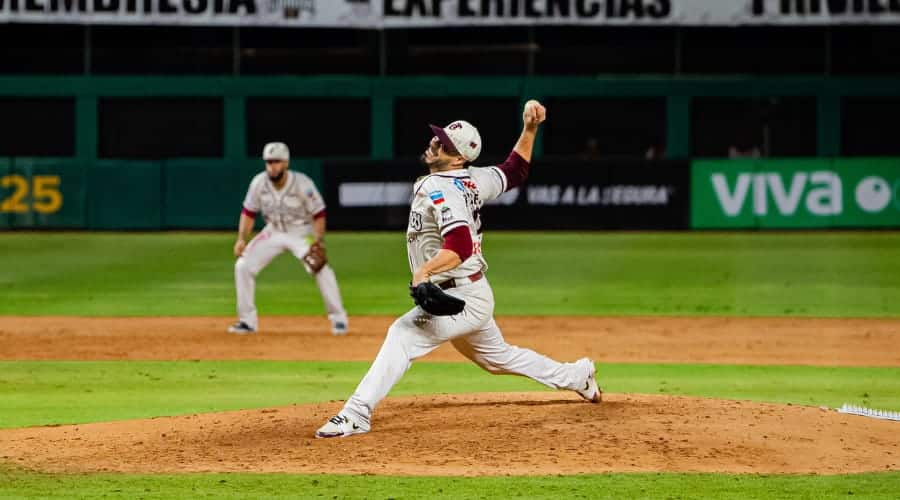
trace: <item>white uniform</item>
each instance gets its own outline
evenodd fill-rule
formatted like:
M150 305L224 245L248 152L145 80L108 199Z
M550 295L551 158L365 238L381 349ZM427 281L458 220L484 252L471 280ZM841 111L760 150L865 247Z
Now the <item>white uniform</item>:
M235 277L239 320L256 330L258 326L258 317L254 299L256 275L271 262L273 258L285 251L289 251L298 259L303 259L314 239L312 223L316 215L324 214L325 203L311 179L302 173L287 170L285 184L280 190L276 188L265 172L258 174L251 182L243 204L245 210L255 214L261 212L267 224L262 231L253 238L235 264ZM343 307L334 271L327 264L314 276L323 298L334 331L337 324L341 322L346 330L347 314ZM304 264L305 269L310 272L309 268Z
M493 318L494 300L490 284L478 273L485 273L487 266L482 250L480 210L484 202L496 198L507 189L507 181L503 171L496 167L481 168L472 167L427 175L415 184L407 236L410 271L414 272L441 249L444 235L456 227L467 227L472 237L473 253L459 266L447 272L433 276L432 281L439 284L453 278L455 286L445 291L466 301L464 312L453 316L433 316L416 306L393 323L374 362L341 412L365 431L369 430L373 410L408 369L412 361L427 354L448 340L459 352L492 374L514 374L526 376L552 388L578 390L593 373L593 365L587 360L571 363L560 363L530 350L507 344Z

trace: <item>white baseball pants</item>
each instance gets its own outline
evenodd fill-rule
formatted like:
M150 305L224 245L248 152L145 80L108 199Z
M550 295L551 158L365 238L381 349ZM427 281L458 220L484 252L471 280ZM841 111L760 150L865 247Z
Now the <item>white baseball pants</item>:
M255 329L258 329L258 316L255 304L255 294L256 276L263 269L277 256L285 251L290 251L299 261L307 252L311 243L309 233L286 233L266 227L247 245L243 254L235 263L235 279L237 295L237 308L239 319ZM332 325L338 322L347 324L348 318L343 306L335 273L327 263L318 273L314 275ZM310 273L310 269L304 264L304 268Z
M419 307L415 307L395 321L389 329L385 340L371 367L341 411L366 430L370 428L372 411L411 366L411 362L427 354L448 340L459 352L492 374L511 374L525 376L552 388L574 390L583 384L588 374L577 363L561 363L528 349L507 344L493 318L494 302L492 289L484 277L476 282L445 291L466 301L464 312L454 316L431 316Z

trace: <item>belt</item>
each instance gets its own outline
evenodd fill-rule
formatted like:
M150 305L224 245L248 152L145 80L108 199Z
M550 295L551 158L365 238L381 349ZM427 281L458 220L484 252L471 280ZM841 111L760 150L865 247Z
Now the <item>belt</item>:
M464 285L473 283L478 281L484 277L484 272L479 271L467 277L451 279L442 282L437 285L444 290L457 287Z

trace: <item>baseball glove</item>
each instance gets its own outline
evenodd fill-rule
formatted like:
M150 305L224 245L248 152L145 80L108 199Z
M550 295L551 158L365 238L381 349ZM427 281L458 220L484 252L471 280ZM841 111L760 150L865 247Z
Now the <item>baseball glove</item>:
M314 274L319 272L327 263L327 255L325 249L324 242L320 240L316 240L310 247L308 252L303 257L303 261Z
M436 316L450 316L461 313L466 305L465 301L445 293L442 289L430 282L424 282L414 286L410 286L410 295L416 304L429 313Z

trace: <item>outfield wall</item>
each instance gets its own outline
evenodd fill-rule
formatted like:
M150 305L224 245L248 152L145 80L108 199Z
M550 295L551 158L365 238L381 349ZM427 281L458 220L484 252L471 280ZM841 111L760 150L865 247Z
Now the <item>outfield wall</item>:
M508 193L485 207L483 220L487 229L594 230L900 228L900 158L854 159L660 160L656 161L620 160L590 161L545 157L536 165L527 185ZM178 160L158 162L99 160L89 165L76 159L0 159L0 228L78 229L107 230L234 229L249 180L261 169L259 160L230 163L214 160ZM380 160L331 161L301 160L293 165L316 180L328 204L329 228L349 230L400 230L406 227L412 182L423 170L414 160Z
M0 228L40 228L108 230L213 229L230 229L236 227L241 205L251 178L261 170L260 160L230 162L211 160L176 160L157 162L145 161L99 160L89 163L74 159L0 159ZM292 166L308 175L321 185L320 161L312 160L293 161Z

